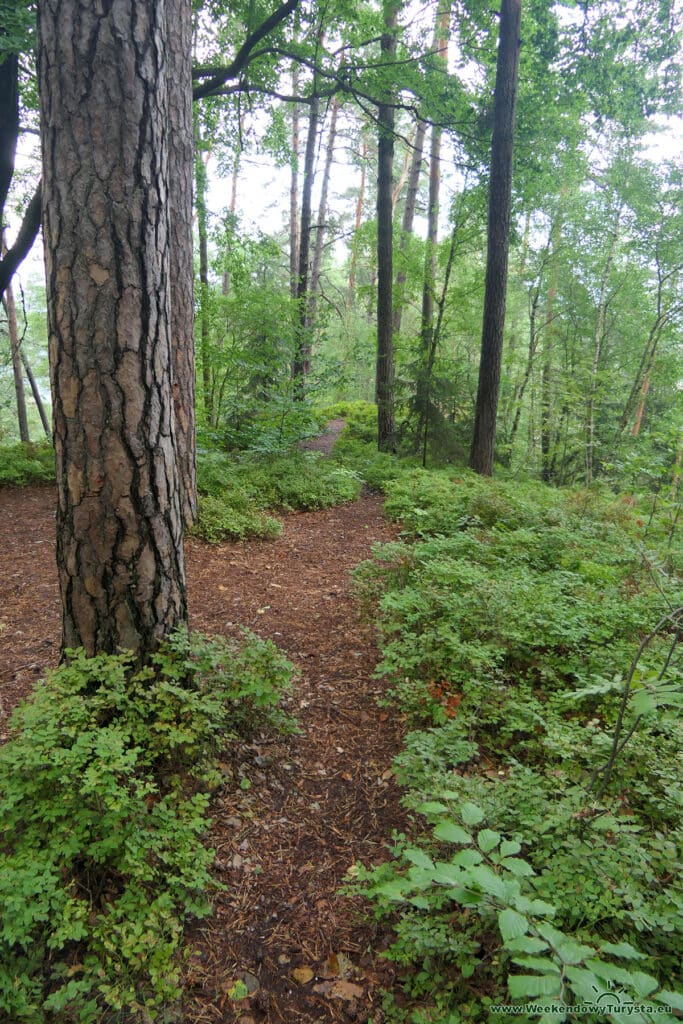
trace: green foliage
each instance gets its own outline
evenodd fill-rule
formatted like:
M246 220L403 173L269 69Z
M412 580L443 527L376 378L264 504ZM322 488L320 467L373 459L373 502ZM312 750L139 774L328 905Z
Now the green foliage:
M680 1007L683 995L667 989L650 972L646 956L626 940L615 942L596 935L579 937L557 925L557 907L541 896L535 869L522 854L523 842L487 826L484 810L473 802L460 802L456 793L444 791L440 800L427 801L416 809L430 819L429 847L413 845L402 839L394 849L395 863L368 870L357 869L356 876L375 905L378 917L391 915L399 906L401 913L390 955L400 963L413 966L409 982L411 995L428 998L434 1009L428 1020L447 1022L456 1005L467 1019L480 1019L491 1006L514 1000L526 1021L544 1012L529 1006L531 1002L555 1009L561 1019L567 1018L559 1009L560 1004L586 1007L584 1013L601 1006L614 1009L610 1016L616 1020L620 1007L638 1005L661 1018L673 1021L675 1016L665 1011ZM472 991L485 991L479 1007L474 1006Z
M244 455L240 457L214 451L201 453L198 464L199 515L192 532L213 544L225 539L242 539L248 537L272 538L279 535L282 525L275 519L263 513L265 509L279 509L284 511L317 509L355 499L359 494L361 483L357 474L312 452L291 452L286 456L268 458Z
M236 541L247 539L275 539L282 533L282 524L275 518L253 509L249 499L243 492L231 491L219 496L207 495L199 498L197 519L191 532L211 544L217 544L227 540Z
M279 722L276 705L293 669L273 645L246 634L242 642L210 639L181 632L168 639L146 667L136 668L130 655L86 657L82 651L70 652L70 660L49 676L13 717L14 737L0 751L0 770L3 780L0 814L4 859L0 882L0 1009L5 1019L27 1024L161 1019L179 995L180 963L178 953L185 918L207 914L212 852L202 846L210 788L218 782L211 759L227 740L265 716Z
M394 1007L395 1020L449 1020L448 1011L461 1006L461 1016L481 1019L491 1001L542 996L572 1003L591 999L590 986L614 981L623 998L641 1002L659 987L674 987L683 948L683 879L675 852L681 841L680 710L683 678L674 650L682 588L672 577L666 526L644 522L634 499L623 500L602 489L562 492L542 486L487 481L466 472L457 475L411 470L386 483L388 511L416 542L382 546L355 574L360 597L377 604L384 641L380 672L392 682L391 694L413 727L395 764L398 780L407 787L406 805L437 823L432 835L397 849L397 860L364 877L379 915L392 917L397 939L390 953L403 967L404 984L421 1010L407 1019ZM610 943L636 946L641 959L635 972L602 956ZM493 855L503 841L525 848L523 861L512 855L496 861ZM434 853L436 840L464 846L447 862ZM462 828L486 822L474 840L465 840ZM563 966L561 948L586 947ZM542 911L526 910L524 901L543 900ZM646 993L641 972L655 979ZM515 981L520 966L532 972ZM522 939L537 948L521 950ZM616 748L616 767L607 768Z
M9 446L0 447L0 486L6 485L23 486L30 484L55 482L54 451L51 444L47 442L37 444L28 444L20 443Z

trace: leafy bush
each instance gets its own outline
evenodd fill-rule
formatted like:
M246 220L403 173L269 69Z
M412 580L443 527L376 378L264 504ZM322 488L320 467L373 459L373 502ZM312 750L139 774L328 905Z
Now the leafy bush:
M291 667L273 645L246 634L243 643L205 639L182 631L168 640L146 668L136 668L129 654L88 658L81 652L70 652L71 661L54 672L13 716L14 738L0 750L0 770L3 780L0 814L4 861L0 881L0 1007L4 1019L23 1024L57 1021L85 1023L138 1019L154 1021L179 996L179 949L184 918L208 912L207 894L213 886L209 871L213 854L202 846L210 788L219 780L210 763L221 744L264 714L277 722L276 703L291 677Z
M626 997L638 1002L674 985L683 951L683 878L674 852L681 840L680 724L674 714L683 704L683 673L673 654L682 615L680 585L668 575L667 549L649 550L636 506L605 491L559 492L541 486L486 481L467 473L405 471L386 485L388 510L417 542L386 545L356 571L357 588L366 605L375 601L383 637L383 660L378 670L392 682L389 700L397 703L413 727L395 764L398 781L407 787L406 806L439 821L433 834L397 848L395 861L361 877L378 914L392 918L397 938L389 954L403 966L405 985L416 1006L409 1017L387 998L392 1019L422 1021L481 1019L491 1001L542 996L578 1002L611 979ZM525 848L521 887L488 855L503 838ZM486 850L476 838L463 839L457 816L474 803L495 843ZM520 928L535 915L516 901L519 896L546 904L536 923L512 935L497 926L503 913ZM435 840L450 839L464 846L447 865L434 857ZM625 963L603 962L602 952L626 944ZM660 1002L680 1007L680 998L667 992ZM536 973L518 982L515 964ZM560 947L575 950L575 960L562 962ZM523 951L516 938L536 947Z
M231 493L224 496L207 496L199 498L197 520L190 531L210 544L217 544L227 540L235 541L258 538L275 539L282 532L282 525L278 520L250 507L244 507Z
M54 451L52 445L48 442L42 442L38 444L29 444L19 443L14 445L0 447L0 486L6 485L25 486L29 484L53 482L55 480Z
M273 537L279 534L282 524L264 513L265 509L280 509L284 511L317 509L355 499L360 492L361 482L357 474L312 452L292 452L287 456L264 458L244 456L237 458L226 453L210 452L201 454L198 465L199 515L193 532L212 543L227 539L242 539L246 537Z

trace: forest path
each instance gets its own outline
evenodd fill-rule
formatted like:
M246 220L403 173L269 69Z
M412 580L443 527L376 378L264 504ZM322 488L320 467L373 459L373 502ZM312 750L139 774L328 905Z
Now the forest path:
M301 670L301 678L287 701L287 709L299 719L301 733L292 737L257 736L246 746L236 746L225 754L224 772L235 779L214 801L210 844L216 848L218 879L228 887L216 897L214 916L192 928L185 1023L298 1024L378 1020L378 988L391 982L391 967L368 948L382 946L382 937L359 917L353 901L337 894L347 871L358 859L367 865L385 860L391 830L406 827L389 767L399 747L398 722L375 704L383 686L372 675L378 656L372 627L361 622L352 596L349 570L369 555L372 543L392 540L398 531L383 519L381 497L366 496L340 507L284 516L284 532L278 540L207 545L190 538L186 546L192 629L230 635L240 624L277 643ZM59 606L54 556L54 492L50 487L0 490L0 719L0 739L6 738L6 715L58 658ZM238 980L245 983L251 995L238 1003L228 994Z
M368 952L374 929L362 923L353 902L337 895L347 871L358 859L369 865L387 858L386 844L393 830L406 827L389 768L400 743L395 719L375 704L383 686L372 676L377 659L373 628L360 622L348 571L369 555L372 542L393 540L397 531L382 517L382 498L373 495L332 509L288 515L282 537L274 542L251 542L210 548L190 540L188 558L193 626L209 633L227 633L236 622L274 640L300 669L301 677L287 707L300 720L299 736L261 739L238 751L225 770L250 782L248 791L229 786L216 811L210 841L217 851L218 878L229 887L216 900L214 917L194 929L199 954L191 964L188 1022L299 1022L366 1021L377 1008L377 989L390 981L390 967ZM232 1003L227 993L239 978L258 990L241 1004Z

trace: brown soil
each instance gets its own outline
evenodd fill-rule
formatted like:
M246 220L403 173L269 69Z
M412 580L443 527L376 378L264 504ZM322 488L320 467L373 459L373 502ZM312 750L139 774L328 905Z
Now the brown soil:
M214 803L210 843L216 850L216 877L227 887L216 896L214 915L191 928L185 1021L257 1024L382 1020L378 989L391 983L391 968L378 956L385 939L360 915L358 902L338 894L347 872L358 860L367 865L384 861L391 832L406 827L390 765L399 743L399 722L375 703L383 687L373 676L377 655L372 628L361 622L350 591L349 570L369 555L372 542L392 540L396 531L382 518L380 498L370 495L334 509L287 515L283 535L276 541L208 546L192 538L186 543L192 629L226 635L242 624L281 646L301 671L301 679L287 701L287 709L299 719L301 732L293 737L263 735L227 752L222 766L227 781ZM7 737L7 713L57 658L59 634L58 591L53 561L54 497L51 487L0 491L0 653L0 739ZM236 982L243 982L250 995L236 1003L231 997Z

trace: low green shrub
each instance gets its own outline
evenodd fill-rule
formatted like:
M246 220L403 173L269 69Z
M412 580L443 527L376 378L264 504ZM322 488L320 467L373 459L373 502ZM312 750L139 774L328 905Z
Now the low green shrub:
M0 486L7 485L22 486L54 482L55 478L54 451L50 442L42 442L35 444L28 444L20 443L9 446L0 446Z
M246 507L235 501L233 495L229 493L224 496L215 496L209 495L199 498L197 519L190 532L211 544L248 539L275 539L282 531L282 524L276 519L252 507Z
M276 519L265 514L266 509L276 509L284 511L317 509L353 500L359 496L362 479L352 470L312 452L292 452L286 456L259 457L254 455L237 457L226 453L212 451L201 454L198 463L199 513L193 532L211 543L257 537L270 539L279 535L282 527Z
M666 547L650 549L643 542L649 538L636 508L604 491L560 492L535 484L493 483L468 473L408 471L387 482L387 507L413 541L382 546L355 572L358 595L377 611L384 643L379 672L390 680L389 704L398 704L412 729L394 765L398 781L407 788L405 805L437 822L439 827L397 847L396 860L360 877L378 916L392 920L397 940L388 953L401 965L409 1009L387 996L386 1010L391 1021L449 1022L485 1019L491 1004L516 999L580 1002L600 994L611 979L622 1000L650 1001L681 1007L681 996L673 994L683 953L683 878L676 853L683 841L680 750L683 673L676 656L683 590L671 574ZM505 841L525 848L521 888L488 854ZM476 804L486 838L462 838L461 809ZM464 847L447 863L435 841L449 838ZM502 913L520 929L516 936L499 926ZM540 899L546 908L537 915L521 904ZM532 973L518 981L519 965Z
M180 949L184 919L207 914L213 852L203 846L210 789L220 781L211 759L226 742L259 720L282 724L276 705L292 674L291 666L273 645L246 634L242 641L212 640L180 631L164 644L148 666L136 669L129 654L88 658L81 652L70 652L70 661L57 669L13 715L14 737L0 750L2 866L0 874L0 1015L17 1024L167 1020L179 993Z

